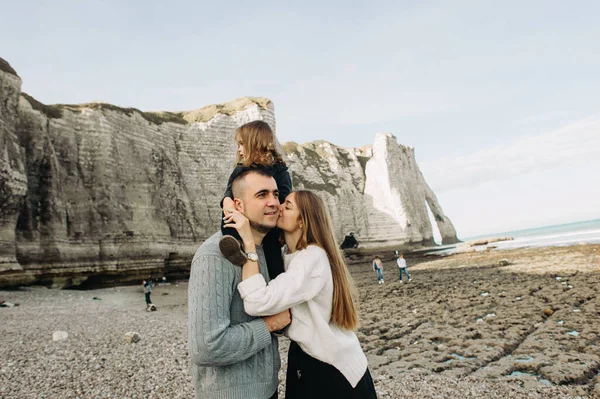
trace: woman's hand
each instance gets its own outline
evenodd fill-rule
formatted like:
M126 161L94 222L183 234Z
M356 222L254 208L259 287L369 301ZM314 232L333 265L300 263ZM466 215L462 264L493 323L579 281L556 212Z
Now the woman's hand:
M230 227L235 228L238 232L244 244L247 253L249 251L254 252L255 244L253 238L249 220L243 214L236 210L231 210L230 213L223 218L225 222L224 227Z
M223 200L222 206L223 212L225 215L229 215L235 208L235 204L233 200L229 197L225 197Z

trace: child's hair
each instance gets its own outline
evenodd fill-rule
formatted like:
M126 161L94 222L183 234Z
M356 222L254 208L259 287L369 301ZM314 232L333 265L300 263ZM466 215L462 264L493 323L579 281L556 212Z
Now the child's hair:
M236 142L239 138L244 147L245 157L242 159L238 152L237 156L236 163L241 163L243 167L248 167L253 164L256 164L268 167L278 163L286 165L281 156L277 151L275 144L275 137L271 128L265 121L257 120L245 124L236 129L235 134Z
M359 324L357 309L354 298L358 297L355 286L334 238L331 220L324 202L314 192L306 190L293 191L299 212L299 219L303 224L302 235L297 245L298 250L306 248L310 243L322 248L327 254L331 269L333 281L333 296L331 321L337 325L347 330L355 330Z

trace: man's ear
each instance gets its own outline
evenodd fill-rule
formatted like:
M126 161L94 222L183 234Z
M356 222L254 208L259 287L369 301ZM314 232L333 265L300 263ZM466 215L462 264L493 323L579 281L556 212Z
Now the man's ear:
M234 198L234 203L235 209L241 213L245 212L244 211L244 205L242 200L238 198Z

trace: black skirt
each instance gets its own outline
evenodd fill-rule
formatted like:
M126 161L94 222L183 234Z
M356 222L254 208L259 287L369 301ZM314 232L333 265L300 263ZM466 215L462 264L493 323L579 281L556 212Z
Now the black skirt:
M333 366L318 360L310 356L303 351L298 344L292 341L289 348L288 357L288 363L286 379L286 399L367 399L377 399L375 388L368 368L362 378L354 389L340 371Z

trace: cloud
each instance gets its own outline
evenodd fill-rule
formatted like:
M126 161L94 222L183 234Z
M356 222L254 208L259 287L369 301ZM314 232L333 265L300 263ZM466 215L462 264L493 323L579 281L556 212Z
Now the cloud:
M598 162L600 155L600 115L595 115L550 132L518 140L507 146L485 149L466 156L445 158L422 163L421 169L427 181L434 191L439 192L472 186L496 180L502 180L529 173L543 171L562 166L591 162Z

